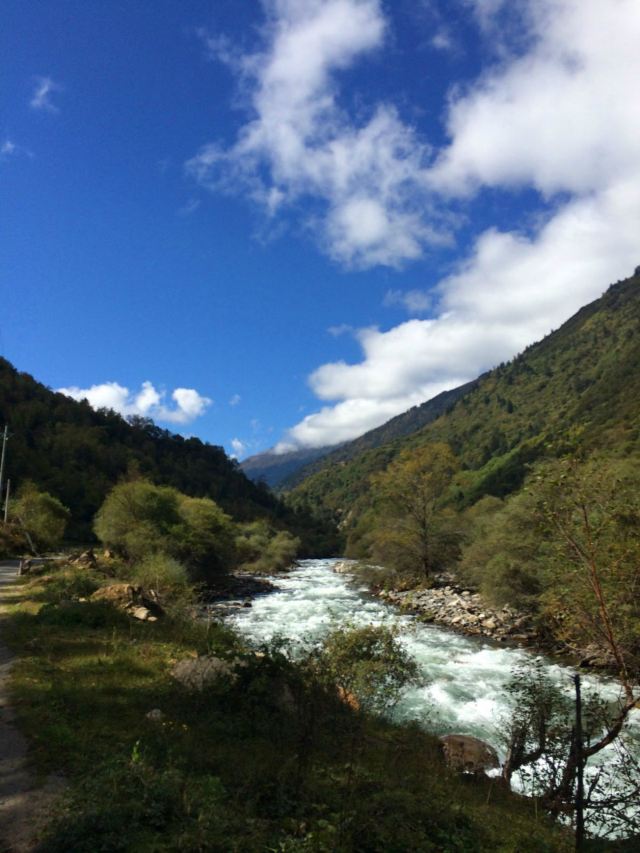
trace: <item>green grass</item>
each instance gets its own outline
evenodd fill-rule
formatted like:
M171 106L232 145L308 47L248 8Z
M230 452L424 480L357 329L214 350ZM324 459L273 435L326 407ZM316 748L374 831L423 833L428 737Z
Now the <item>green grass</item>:
M32 763L39 772L62 771L69 782L69 792L40 847L44 851L328 851L541 851L571 850L568 835L536 814L533 804L486 780L450 775L442 764L437 741L415 727L396 727L378 720L356 718L346 707L304 680L290 663L276 654L261 659L249 653L238 681L193 696L179 687L170 676L171 666L180 658L208 650L227 657L238 653L239 642L226 628L176 622L136 623L106 606L87 603L42 605L45 589L36 582L16 588L16 605L4 623L3 637L20 656L12 674L12 694L21 726L30 739ZM297 701L285 709L278 701L279 684L289 684ZM165 715L161 723L147 720L146 712L159 707Z

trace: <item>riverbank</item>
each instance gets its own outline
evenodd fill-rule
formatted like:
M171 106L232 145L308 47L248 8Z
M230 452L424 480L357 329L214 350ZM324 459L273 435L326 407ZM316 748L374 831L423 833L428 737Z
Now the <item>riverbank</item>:
M369 580L368 585L371 593L382 600L417 616L423 623L432 623L469 636L489 639L501 644L529 648L558 658L580 668L600 670L610 675L616 675L613 659L594 646L580 648L553 639L540 633L532 615L508 606L496 607L491 604L478 592L460 585L450 573L435 575L433 586L428 588L400 589L387 589L377 585ZM343 560L336 563L333 569L336 573L358 576L357 561Z
M276 650L257 657L235 633L214 621L209 624L167 617L141 622L104 600L85 600L77 594L80 569L66 575L63 569L53 598L51 583L22 578L19 609L12 613L4 632L17 657L12 676L12 692L20 725L29 741L31 759L40 773L63 770L69 782L67 797L45 837L46 853L89 853L95 850L232 851L243 853L269 849L356 852L413 850L570 851L571 835L535 812L534 804L485 779L457 776L445 768L438 739L413 727L406 728L361 714L302 680L296 668ZM245 662L235 677L211 686L206 692L189 691L172 676L177 662L201 656ZM276 702L284 683L290 686L293 703ZM260 606L279 597L266 595L259 598Z

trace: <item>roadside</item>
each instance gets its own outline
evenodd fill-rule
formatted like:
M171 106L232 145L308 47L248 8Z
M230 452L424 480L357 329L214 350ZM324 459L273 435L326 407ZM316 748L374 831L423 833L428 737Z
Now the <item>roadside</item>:
M52 803L62 790L64 783L60 777L50 776L42 785L30 772L27 759L27 743L15 724L15 716L9 701L8 687L9 677L15 657L6 645L1 641L3 625L10 604L20 596L20 586L16 584L19 561L0 561L0 852L5 853L26 853L34 848L36 838L48 817Z

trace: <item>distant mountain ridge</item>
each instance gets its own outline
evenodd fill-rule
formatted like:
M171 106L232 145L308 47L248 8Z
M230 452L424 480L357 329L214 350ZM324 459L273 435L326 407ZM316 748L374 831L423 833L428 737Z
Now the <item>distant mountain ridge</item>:
M290 498L299 505L321 506L344 518L367 492L369 477L389 464L399 453L424 443L442 441L449 443L465 470L465 489L459 500L472 502L486 493L502 497L520 487L530 462L546 454L558 454L572 450L604 448L614 453L640 452L640 267L630 278L612 285L603 296L581 309L562 326L509 362L489 371L467 387L452 406L416 430L374 446L340 462L339 454L330 454L299 472Z
M326 466L343 463L355 457L366 450L374 448L418 430L439 416L473 387L478 380L474 380L457 388L442 392L431 399L404 412L353 440L336 445L318 448L307 448L280 454L270 451L250 457L243 461L240 467L253 481L262 481L279 492L294 488L297 484Z
M318 448L307 448L280 453L270 450L249 457L240 463L240 467L244 474L255 482L263 482L274 490L297 471L332 451L334 446Z

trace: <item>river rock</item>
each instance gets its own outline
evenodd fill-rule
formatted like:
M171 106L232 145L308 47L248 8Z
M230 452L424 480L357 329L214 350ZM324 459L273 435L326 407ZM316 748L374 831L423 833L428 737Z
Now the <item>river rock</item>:
M464 772L477 774L499 767L499 762L497 754L493 748L480 739L467 735L447 735L440 738L446 763L452 769L457 772Z
M527 614L519 613L509 607L494 608L477 592L462 588L447 575L446 578L437 577L433 587L426 589L408 590L387 590L378 594L391 604L416 612L422 621L429 621L454 628L469 634L486 636L502 642L507 638L517 642L532 644L538 643L538 637L533 628L531 618Z
M353 561L345 560L335 563L332 568L334 572L340 574L347 574L354 570L353 569L355 562Z

